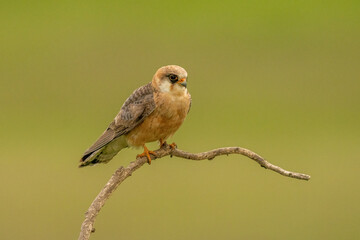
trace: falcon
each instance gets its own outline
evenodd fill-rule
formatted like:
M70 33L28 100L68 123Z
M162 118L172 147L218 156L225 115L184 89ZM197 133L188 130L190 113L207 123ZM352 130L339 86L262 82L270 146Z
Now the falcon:
M148 149L145 144L149 142L159 141L160 147L167 143L165 141L177 131L186 117L189 111L191 103L191 97L187 89L187 72L182 67L175 65L168 65L158 69L153 77L151 82L135 90L124 103L115 118L99 138L82 156L79 167L82 167L99 163L107 163L121 150L128 147L143 147L145 151L137 156L146 156L150 165L151 159L150 154L156 156L156 154ZM177 145L174 143L169 145L174 148Z

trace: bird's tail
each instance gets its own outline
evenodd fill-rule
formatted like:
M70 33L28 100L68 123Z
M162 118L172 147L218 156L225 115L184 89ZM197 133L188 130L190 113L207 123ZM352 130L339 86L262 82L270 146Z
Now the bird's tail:
M124 135L120 136L120 137L116 138L107 144L103 147L93 152L87 154L82 157L80 161L79 167L82 167L90 165L94 165L98 163L106 163L110 161L118 152L124 148L128 147L128 145L126 139Z

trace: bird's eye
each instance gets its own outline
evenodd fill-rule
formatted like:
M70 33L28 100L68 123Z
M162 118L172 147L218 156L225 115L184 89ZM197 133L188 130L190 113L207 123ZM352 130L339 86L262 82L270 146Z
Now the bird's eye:
M174 83L178 81L178 76L173 74L171 74L170 73L169 78L172 83Z

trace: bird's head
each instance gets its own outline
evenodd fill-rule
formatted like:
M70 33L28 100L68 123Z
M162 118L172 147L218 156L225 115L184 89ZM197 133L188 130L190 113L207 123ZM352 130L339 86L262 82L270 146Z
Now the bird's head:
M187 88L187 74L186 70L179 66L175 65L167 65L169 66L165 66L158 69L153 78L152 83L155 88L161 92L166 92L176 94L186 93L187 91L186 86Z

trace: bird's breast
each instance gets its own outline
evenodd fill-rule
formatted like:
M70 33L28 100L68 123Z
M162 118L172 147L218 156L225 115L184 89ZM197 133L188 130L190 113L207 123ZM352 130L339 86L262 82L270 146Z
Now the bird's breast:
M167 118L175 120L179 118L180 119L184 119L186 116L189 109L190 103L190 99L188 95L189 94L178 94L162 93L158 93L160 94L155 94L154 98L156 105L156 111L158 111L158 114L165 118Z
M154 100L156 104L155 110L147 117L144 120L141 124L132 130L128 133L127 138L129 145L134 146L140 146L148 142L156 141L160 139L164 140L175 133L177 129L181 126L189 110L190 104L190 98L188 94L180 95L174 95L166 93L155 93L154 96Z

